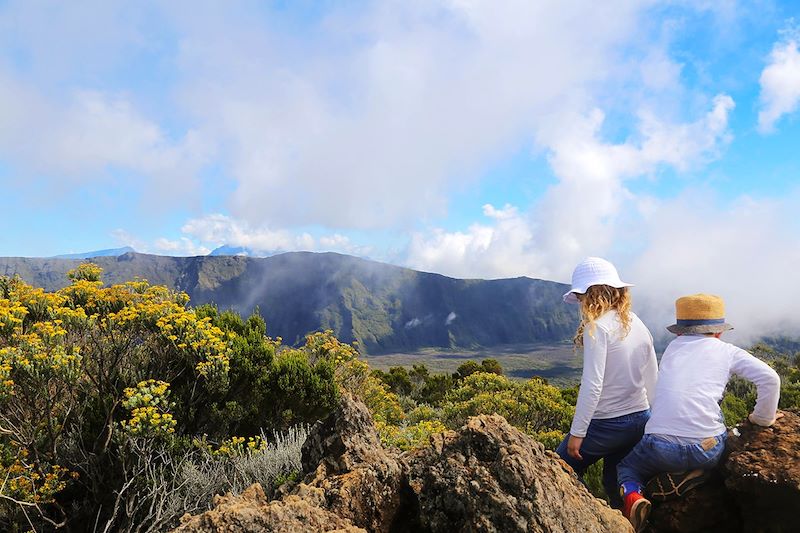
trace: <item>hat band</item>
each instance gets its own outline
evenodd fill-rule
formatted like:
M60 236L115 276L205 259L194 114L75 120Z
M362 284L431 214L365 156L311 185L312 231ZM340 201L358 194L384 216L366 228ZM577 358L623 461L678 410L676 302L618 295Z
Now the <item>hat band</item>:
M725 323L725 318L718 319L676 319L676 325L683 327L697 326L700 325L719 325Z

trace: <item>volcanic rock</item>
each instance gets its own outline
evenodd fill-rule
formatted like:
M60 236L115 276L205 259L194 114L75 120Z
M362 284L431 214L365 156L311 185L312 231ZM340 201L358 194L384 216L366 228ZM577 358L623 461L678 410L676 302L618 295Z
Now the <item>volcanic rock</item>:
M459 531L604 532L632 532L622 515L591 495L557 456L498 416L480 416L473 418L459 431L434 436L431 447L404 455L382 446L367 408L359 401L345 396L331 416L314 426L302 450L303 479L301 483L278 491L278 499L268 503L260 486L255 485L240 495L217 498L215 509L194 517L186 517L177 532L309 531L366 531L397 533L408 531L451 532Z
M340 517L300 497L291 495L279 501L268 502L260 484L254 484L237 496L216 497L213 509L194 517L187 515L183 517L181 526L173 531L183 533L255 532L274 533L295 533L301 531L308 531L338 533L367 533L364 529L355 526L346 519Z
M573 473L554 453L545 451L543 445L511 426L502 416L485 416L472 417L461 430L434 436L432 446L410 455L411 468L409 482L418 501L419 521L422 530L434 532L475 531L495 532L606 532L620 533L633 530L621 514L590 494Z
M729 439L727 460L724 464L725 484L741 509L742 531L779 532L800 530L800 520L797 515L800 510L800 415L795 411L785 411L772 427L765 428L746 422L739 427L740 436Z
M403 504L402 497L406 484L406 467L396 451L386 449L382 445L369 412L363 403L346 396L330 416L314 426L302 448L302 461L303 471L306 476L294 492L308 491L312 487L321 491L324 497L323 507L371 531L386 532L392 529Z

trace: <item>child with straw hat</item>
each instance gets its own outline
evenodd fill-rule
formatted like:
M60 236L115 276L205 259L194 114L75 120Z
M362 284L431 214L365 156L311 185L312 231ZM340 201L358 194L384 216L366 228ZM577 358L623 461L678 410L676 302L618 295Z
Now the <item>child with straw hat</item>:
M725 320L725 308L722 298L707 293L680 297L676 302L676 323L666 328L678 336L667 347L662 357L651 416L646 426L644 437L618 466L618 480L624 503L623 512L638 532L643 528L650 510L650 503L642 494L643 484L657 474L668 473L670 490L678 496L702 481L704 472L718 463L725 449L727 431L719 404L730 376L734 374L753 382L757 388L757 402L749 418L752 423L768 427L775 422L781 383L776 372L765 363L740 348L719 339L722 333L733 328Z

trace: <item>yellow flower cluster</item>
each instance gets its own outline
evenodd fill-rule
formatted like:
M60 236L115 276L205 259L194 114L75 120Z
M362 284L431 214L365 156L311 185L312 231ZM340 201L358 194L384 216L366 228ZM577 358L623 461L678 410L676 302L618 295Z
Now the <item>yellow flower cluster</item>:
M88 262L80 265L78 267L67 272L67 277L75 282L80 281L99 282L99 281L104 270L96 264Z
M26 308L30 314L39 319L49 319L51 314L52 309L62 306L65 300L64 297L57 293L49 293L44 291L44 289L31 286L21 282L17 282L14 287L13 293L14 299Z
M163 435L174 433L176 422L172 415L166 411L170 406L168 400L169 384L165 382L151 379L139 382L135 388L125 388L124 393L125 398L122 403L125 408L131 410L131 417L122 423L123 430L132 436Z
M11 378L11 374L13 367L12 365L14 353L14 348L7 347L0 349L0 400L13 394L14 381Z
M425 420L412 425L396 425L390 424L377 420L375 424L382 442L387 446L393 446L404 450L408 450L418 448L427 445L431 435L446 431L445 425L441 422L437 420Z
M196 366L197 372L210 381L227 382L230 363L228 354L229 348L227 337L221 329L211 324L211 319L207 317L201 319L192 311L183 310L162 316L156 321L156 325L168 341L180 350L191 350L200 360Z
M53 310L56 320L60 320L62 325L67 329L81 330L91 322L85 311L82 307L79 306L74 308L66 307L59 307Z
M4 299L0 299L0 336L8 338L13 334L21 332L24 319L28 312L27 308L21 302Z
M35 465L27 461L28 454L26 450L17 448L15 457L0 461L0 476L3 480L2 494L20 501L31 503L49 503L53 501L54 495L65 488L67 477L77 478L78 474L56 464L44 471L38 471Z
M13 371L21 372L34 379L48 379L55 377L70 382L78 378L82 358L79 346L68 346L59 342L66 332L58 325L51 322L40 322L35 324L32 329L41 332L15 336L17 347L7 347L4 353L3 360L12 367L9 374Z
M346 343L343 343L336 338L332 330L326 330L323 332L318 332L311 334L306 337L306 342L305 349L309 352L313 359L326 358L333 362L337 367L358 358L358 352L355 347Z
M216 450L212 450L211 454L216 457L237 457L245 455L252 455L263 452L267 449L267 442L261 436L245 437L235 436L222 442Z

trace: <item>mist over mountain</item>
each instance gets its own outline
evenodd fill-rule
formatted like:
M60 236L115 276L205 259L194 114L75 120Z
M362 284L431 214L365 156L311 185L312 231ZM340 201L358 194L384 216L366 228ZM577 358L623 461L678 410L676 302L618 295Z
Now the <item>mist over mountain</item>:
M340 339L348 342L357 341L370 353L417 349L424 347L474 347L513 343L552 342L570 338L577 319L575 307L562 304L561 295L568 288L563 284L524 277L494 280L456 279L334 253L291 252L264 258L238 256L167 257L128 252L116 257L96 257L92 260L104 269L104 281L111 284L141 278L187 292L194 305L210 303L247 315L257 307L267 321L268 335L282 337L286 343L300 343L308 332L331 328ZM50 291L67 285L66 272L81 263L81 259L41 258L0 258L0 275L18 275L28 282Z

